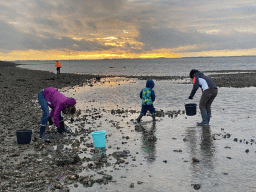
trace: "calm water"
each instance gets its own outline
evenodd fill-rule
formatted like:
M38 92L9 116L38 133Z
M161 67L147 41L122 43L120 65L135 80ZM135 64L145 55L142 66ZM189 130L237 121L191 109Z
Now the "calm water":
M256 88L219 88L219 92L212 106L212 116L210 128L197 127L195 123L201 120L200 114L189 117L183 114L173 118L167 116L159 118L154 125L150 116L143 117L142 123L138 124L130 120L138 117L141 106L139 95L140 90L145 87L146 81L123 78L102 78L100 82L95 83L92 87L87 85L71 88L65 88L61 90L65 95L74 97L77 101L77 108L82 109L82 114L91 115L95 108L103 117L97 120L89 119L90 123L83 126L95 130L106 130L108 135L106 145L106 156L116 151L130 150L130 155L125 161L129 163L112 169L116 161L113 157L107 160L113 165L99 170L83 170L80 175L94 175L98 178L97 171L103 171L107 174L111 175L116 182L105 185L94 184L92 188L84 188L79 182L77 188L72 185L68 186L73 192L92 191L140 191L144 192L153 191L195 191L192 184L200 184L200 191L212 192L229 191L256 191L255 177L256 173L256 144L250 140L256 138L255 128L256 110ZM160 76L187 75L193 67L202 71L217 70L256 70L255 63L255 57L231 57L229 58L195 58L173 59L133 60L71 61L61 61L63 67L60 72L69 73L78 73L112 75L156 75ZM192 84L181 84L177 81L162 81L155 81L156 100L154 104L156 110L170 111L184 110L184 104L189 103L187 99L192 88ZM55 72L55 61L24 61L19 63L30 64L19 67ZM126 113L122 116L110 114L112 109L134 110L138 113ZM193 101L198 104L202 92L198 90ZM150 132L158 139L150 144L148 138ZM79 123L69 124L71 130L79 129ZM91 137L88 141L81 142L80 148L85 147L86 142L92 143ZM91 157L92 153L80 153L81 157ZM196 158L201 161L195 164L192 158ZM227 133L231 134L231 138L223 138ZM135 183L133 190L129 187L131 183ZM130 136L127 141L123 136ZM234 138L238 138L238 142L234 142ZM143 184L136 184L139 180ZM244 152L249 149L249 153ZM122 145L124 141L128 142Z
M200 191L256 191L255 179L256 171L255 165L256 161L256 144L250 140L256 138L255 129L256 109L254 105L256 88L220 88L219 93L212 107L212 118L210 128L203 128L195 126L197 122L201 120L200 114L189 117L183 114L173 118L167 116L159 118L156 124L152 123L150 116L143 117L142 123L138 124L130 120L137 118L139 114L126 113L124 117L110 114L112 109L124 109L140 111L141 101L139 97L139 92L145 85L146 81L121 78L102 79L92 87L86 86L62 90L65 95L75 97L78 101L77 106L82 110L82 114L91 115L86 110L98 109L103 117L97 121L93 121L84 128L91 127L95 130L106 130L108 134L106 156L116 151L129 150L131 155L125 160L130 164L116 166L117 170L113 170L113 166L103 168L106 174L110 174L116 182L105 185L94 184L92 188L86 188L87 191L195 191L192 184L201 184ZM157 110L171 111L184 110L184 103L188 103L187 99L193 84L179 84L175 81L155 81L156 100L154 104ZM75 192L86 190L80 184L76 189L73 185L68 186ZM147 139L150 131L158 140L150 143ZM198 103L201 95L200 91L198 91L193 102ZM92 170L81 172L81 175L95 174ZM113 158L108 161L115 165L116 160ZM193 163L193 158L199 159L200 163ZM227 133L231 134L231 138L223 138ZM136 186L132 189L128 187L132 182ZM113 127L113 122L118 123L119 128ZM78 125L70 125L71 129L76 129ZM242 139L242 142L235 142L234 138ZM123 136L129 136L129 140L123 139ZM124 140L128 144L121 144ZM144 184L137 184L138 180ZM244 152L249 149L249 153ZM131 160L135 157L136 161ZM174 152L180 150L183 152Z
M140 75L169 76L184 75L188 75L191 69L195 68L201 71L222 70L228 70L232 69L241 70L256 70L256 57L222 57L220 58L190 58L168 59L127 59L119 60L121 59L111 60L82 60L60 61L62 66L61 72L66 73L78 73L104 75ZM46 71L55 72L55 61L15 61L15 63L26 64L19 67L25 68Z

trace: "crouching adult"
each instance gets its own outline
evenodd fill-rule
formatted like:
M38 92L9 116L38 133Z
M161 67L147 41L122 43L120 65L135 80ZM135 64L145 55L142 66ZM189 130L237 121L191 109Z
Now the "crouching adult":
M199 106L201 113L202 118L202 122L196 124L200 126L205 126L209 125L210 120L211 116L211 105L213 101L217 95L218 91L218 89L215 83L207 76L206 76L201 72L195 69L192 69L190 73L190 78L193 79L193 88L189 97L189 99L193 99L194 96L199 87L201 87L202 91L202 95L200 101Z
M73 117L76 111L75 105L77 101L73 98L68 98L57 90L57 89L52 87L48 87L40 92L38 95L38 100L41 106L43 113L40 124L40 137L42 140L49 141L49 139L45 134L45 127L48 121L50 125L54 123L57 128L57 132L60 133L66 132L70 133L70 131L69 130L65 128L63 118L61 115L61 111L65 114L69 114ZM50 113L49 114L49 110L48 106L52 109ZM53 122L52 120L53 117Z

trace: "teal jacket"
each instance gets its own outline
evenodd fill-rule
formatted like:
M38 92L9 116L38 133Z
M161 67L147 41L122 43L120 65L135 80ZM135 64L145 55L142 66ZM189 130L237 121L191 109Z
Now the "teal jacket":
M152 90L154 86L154 84L153 80L147 80L146 86L147 87L143 89L140 93L140 97L142 100L142 105L152 105L155 100L155 94L153 90Z

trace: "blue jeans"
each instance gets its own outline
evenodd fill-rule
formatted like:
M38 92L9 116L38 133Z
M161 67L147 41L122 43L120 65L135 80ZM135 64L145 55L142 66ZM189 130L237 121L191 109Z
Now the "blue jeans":
M142 107L141 114L146 115L147 111L149 110L152 115L156 113L155 109L153 105L154 104L150 105L142 105Z
M38 95L38 100L40 104L43 111L43 115L41 119L41 123L40 121L41 126L45 126L47 123L48 122L49 110L47 101L44 96L43 93L44 90L42 90Z

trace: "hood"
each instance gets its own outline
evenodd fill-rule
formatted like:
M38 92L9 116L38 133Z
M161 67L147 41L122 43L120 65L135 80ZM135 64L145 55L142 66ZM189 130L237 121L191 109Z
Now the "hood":
M66 101L66 105L68 106L72 106L76 104L76 100L73 98L68 98Z
M195 76L203 76L205 75L201 72L199 71L195 73Z
M146 87L149 88L153 89L154 85L154 84L153 80L147 80Z

